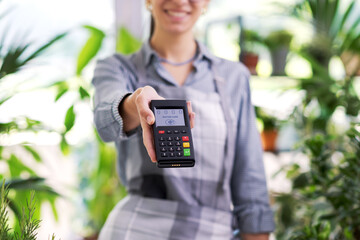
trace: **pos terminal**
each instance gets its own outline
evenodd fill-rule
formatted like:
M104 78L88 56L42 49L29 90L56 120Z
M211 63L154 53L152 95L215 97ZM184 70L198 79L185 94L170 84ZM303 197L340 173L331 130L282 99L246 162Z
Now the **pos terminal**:
M157 165L159 168L182 167L192 167L195 165L194 150L191 133L190 123L186 101L184 100L151 100L150 107L155 116L155 122L153 125L153 131L155 150L156 151Z

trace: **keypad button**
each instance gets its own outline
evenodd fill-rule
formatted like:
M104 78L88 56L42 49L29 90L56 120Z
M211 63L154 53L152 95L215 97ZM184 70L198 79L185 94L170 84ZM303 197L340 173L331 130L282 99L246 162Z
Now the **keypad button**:
M183 136L182 139L182 141L189 141L189 137L187 136Z
M190 156L191 154L190 153L190 149L184 149L184 156Z
M176 150L177 151L181 151L183 149L181 147L177 147Z
M173 140L172 137L167 137L167 141L172 141Z
M175 153L174 152L170 152L169 155L171 157L175 157Z
M163 130L159 130L158 133L160 134L164 134L166 132Z
M168 150L171 152L175 151L174 150L173 146L172 148L171 146Z
M184 129L180 132L185 133L186 133L186 130Z
M183 142L183 147L185 148L189 148L190 147L190 143L188 142Z
M167 153L161 153L161 157L167 157Z
M167 130L167 134L171 134L173 132L171 130Z
M181 157L182 155L182 153L181 152L177 152L176 155L176 156Z
M173 146L174 145L173 142L168 142L168 146Z
M166 152L167 151L165 147L161 147L163 148L160 148L161 153L162 152Z
M180 141L180 137L175 137L176 142L177 141Z
M162 147L167 145L163 142L160 142L160 146Z
M176 142L175 145L177 146L181 146L181 143L180 142Z
M174 130L175 135L176 134L179 134L179 130Z
M160 137L159 140L161 141L165 141L165 138L164 137Z

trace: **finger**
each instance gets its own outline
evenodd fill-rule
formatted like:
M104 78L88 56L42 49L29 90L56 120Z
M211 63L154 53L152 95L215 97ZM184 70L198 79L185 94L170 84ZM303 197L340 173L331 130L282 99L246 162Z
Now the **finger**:
M154 115L149 106L150 101L143 96L144 95L139 95L136 99L136 104L140 119L146 122L147 122L147 124L151 125L154 123L155 119Z
M190 127L193 128L194 128L195 124L195 114L193 111L190 115L189 119L190 121Z
M152 162L156 162L156 156L154 146L153 136L151 126L149 126L146 122L142 121L143 137L143 142L145 147Z
M186 104L187 104L188 112L189 114L193 112L192 108L191 101L187 101Z

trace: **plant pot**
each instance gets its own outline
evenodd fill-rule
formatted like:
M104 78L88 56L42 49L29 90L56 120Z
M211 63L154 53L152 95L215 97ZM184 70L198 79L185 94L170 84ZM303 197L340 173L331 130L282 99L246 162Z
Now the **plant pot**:
M242 61L244 64L249 70L252 75L256 75L256 67L258 63L259 57L257 54L245 52L242 56Z
M98 238L98 234L94 234L94 235L82 238L84 239L82 240L97 240Z
M288 47L279 47L279 48L272 50L271 53L272 69L273 67L272 75L275 76L281 76L285 75L285 69L287 57L289 51Z
M342 53L340 57L344 65L344 66L347 76L351 76L355 75L359 76L360 74L360 55L348 51L343 53Z
M272 152L276 151L276 142L278 134L278 131L275 129L271 130L269 130L263 131L261 133L261 138L264 151L272 151Z

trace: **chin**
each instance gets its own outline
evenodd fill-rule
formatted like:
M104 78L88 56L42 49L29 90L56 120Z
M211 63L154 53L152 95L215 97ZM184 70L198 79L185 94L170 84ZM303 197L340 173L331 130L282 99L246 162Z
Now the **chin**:
M187 33L192 30L192 28L187 26L186 27L184 26L176 26L168 28L165 30L169 33L174 34L182 34Z

